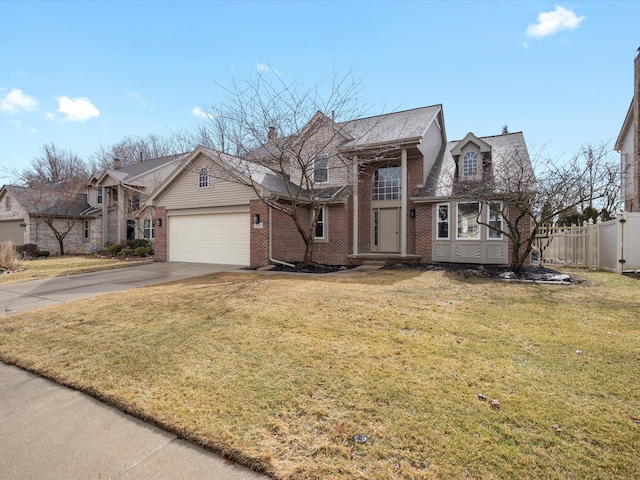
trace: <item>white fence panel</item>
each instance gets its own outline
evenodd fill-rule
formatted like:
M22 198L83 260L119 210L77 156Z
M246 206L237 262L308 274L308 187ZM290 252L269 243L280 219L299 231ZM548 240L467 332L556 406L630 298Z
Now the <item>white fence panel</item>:
M640 270L640 213L630 213L624 212L615 219L594 224L585 222L584 226L569 226L565 227L549 226L541 228L536 240L535 245L540 253L541 263L546 264L559 264L581 266L615 272Z
M619 241L618 228L618 220L614 219L606 222L601 222L596 225L597 230L597 246L598 260L596 266L598 269L616 272L618 269L618 258L617 245Z

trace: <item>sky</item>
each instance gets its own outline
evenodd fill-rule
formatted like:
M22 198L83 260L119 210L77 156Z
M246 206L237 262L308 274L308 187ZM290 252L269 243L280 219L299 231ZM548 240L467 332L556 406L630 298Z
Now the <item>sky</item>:
M165 135L197 128L203 111L224 99L224 88L235 79L259 70L279 77L286 82L299 81L305 85L330 84L335 71L350 72L362 81L360 95L372 114L442 104L448 141L462 139L469 131L479 136L498 135L506 123L510 132L523 131L531 155L567 159L584 144L615 143L633 94L633 61L640 43L640 2L636 1L305 1L94 1L48 2L0 0L0 184L13 181L7 171L24 169L47 143L89 159L99 147L113 145L127 136Z

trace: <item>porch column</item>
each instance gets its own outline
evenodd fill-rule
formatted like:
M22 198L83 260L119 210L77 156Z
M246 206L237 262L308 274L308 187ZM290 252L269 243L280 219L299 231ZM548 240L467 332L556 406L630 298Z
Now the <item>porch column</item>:
M99 249L106 248L108 241L108 207L110 196L109 191L111 190L103 186L102 211L102 244Z
M124 217L125 217L126 207L124 200L122 185L118 184L117 188L118 202L116 206L117 222L118 233L117 238L117 243L122 243L126 238L126 233L123 237L123 227L126 223Z
M407 223L408 201L408 183L407 179L408 175L407 168L407 150L403 148L401 151L401 193L400 226L400 252L404 257L407 253Z
M353 180L354 184L353 189L353 211L352 215L353 219L353 240L352 253L356 256L359 252L359 209L358 186L359 182L358 171L358 157L354 155L353 176Z

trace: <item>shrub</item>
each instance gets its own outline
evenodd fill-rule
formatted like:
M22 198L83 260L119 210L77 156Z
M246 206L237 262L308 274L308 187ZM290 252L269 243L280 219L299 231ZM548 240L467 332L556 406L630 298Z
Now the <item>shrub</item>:
M129 248L124 248L120 249L117 255L120 256L128 256L133 254L133 251Z
M123 246L119 244L113 244L108 247L109 254L110 253L113 255L118 255L119 253L123 248Z
M0 268L7 270L14 270L18 269L21 265L19 259L19 255L14 245L10 242L0 244Z
M50 254L50 252L46 250L38 250L37 255L39 257L48 257Z
M39 250L37 245L35 244L26 244L21 247L21 251L24 257L30 258L34 258L38 256L38 252Z
M135 239L128 241L128 247L135 251L137 248L142 247L147 248L151 253L153 250L153 243L151 240L144 238L140 238L142 239Z
M136 256L140 256L142 257L147 256L150 252L149 248L141 246L136 248L134 252Z

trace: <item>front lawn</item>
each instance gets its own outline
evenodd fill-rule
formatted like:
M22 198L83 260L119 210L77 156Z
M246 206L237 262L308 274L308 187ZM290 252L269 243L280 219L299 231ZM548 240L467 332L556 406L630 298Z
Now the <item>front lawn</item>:
M84 273L129 266L142 262L140 261L124 261L123 259L107 258L102 258L86 255L88 256L74 256L52 257L21 261L21 271L14 273L0 275L0 285L61 276Z
M571 286L520 284L465 277L440 271L382 270L370 274L328 279L256 274L221 274L115 294L3 318L0 324L0 358L81 390L277 478L289 479L558 478L640 479L640 282L607 273L577 273L588 282ZM366 443L355 443L355 434L367 435Z

